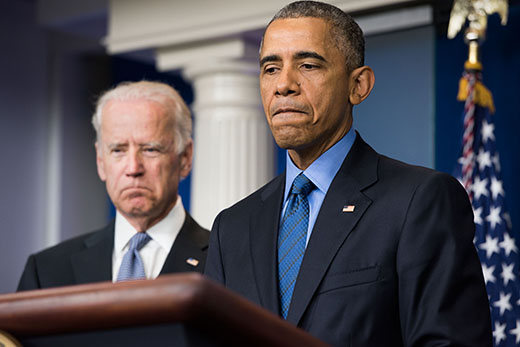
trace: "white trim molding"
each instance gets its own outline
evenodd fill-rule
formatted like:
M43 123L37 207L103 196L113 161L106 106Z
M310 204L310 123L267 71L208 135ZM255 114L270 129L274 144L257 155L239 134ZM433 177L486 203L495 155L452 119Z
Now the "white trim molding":
M208 0L174 1L170 0L110 0L109 4L108 29L108 36L103 40L108 52L113 54L168 46L183 45L192 42L205 41L236 36L246 32L263 29L274 14L288 2L284 0L265 0L261 1L227 0L218 1ZM347 12L356 12L407 3L412 0L345 0L341 1L327 1Z

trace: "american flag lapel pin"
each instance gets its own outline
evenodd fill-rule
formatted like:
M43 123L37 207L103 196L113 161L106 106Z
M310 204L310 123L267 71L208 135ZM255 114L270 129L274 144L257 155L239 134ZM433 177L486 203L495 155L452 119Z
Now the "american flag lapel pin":
M189 258L185 261L190 265L195 267L199 264L199 260L189 257L191 258Z
M355 205L345 205L342 210L342 212L350 213L354 212L355 208Z

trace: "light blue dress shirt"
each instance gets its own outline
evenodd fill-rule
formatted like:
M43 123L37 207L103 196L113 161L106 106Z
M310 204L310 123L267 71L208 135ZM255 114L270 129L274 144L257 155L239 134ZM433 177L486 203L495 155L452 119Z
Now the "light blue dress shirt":
M316 188L308 195L309 209L309 220L306 243L307 246L318 214L327 192L332 182L343 162L349 152L356 137L355 129L351 128L347 134L339 141L314 161L307 169L303 171L305 176L312 181ZM288 202L288 198L293 181L302 171L295 165L287 152L286 163L286 175L284 199L284 203L281 218L283 218Z

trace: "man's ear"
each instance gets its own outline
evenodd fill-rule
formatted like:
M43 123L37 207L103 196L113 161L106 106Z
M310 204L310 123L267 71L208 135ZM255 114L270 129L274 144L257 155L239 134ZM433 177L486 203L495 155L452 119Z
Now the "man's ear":
M190 138L185 146L184 151L179 155L180 163L180 174L181 178L184 178L188 176L192 168L193 150L193 142Z
M373 87L375 82L375 78L373 70L368 66L363 66L353 70L349 76L351 84L350 85L350 91L349 100L352 105L356 105L359 104L366 99L369 95Z
M96 155L96 161L98 174L100 178L103 183L106 179L106 176L104 167L104 163L102 159L102 148L100 148L100 144L96 141L95 145Z

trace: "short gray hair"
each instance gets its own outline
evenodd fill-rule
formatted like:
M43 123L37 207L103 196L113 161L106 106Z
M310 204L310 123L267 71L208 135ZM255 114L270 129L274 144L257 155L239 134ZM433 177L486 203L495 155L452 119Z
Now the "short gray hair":
M279 19L284 19L308 17L323 19L331 25L331 37L334 43L343 54L345 58L348 72L354 69L364 65L365 40L361 29L351 16L340 9L332 5L315 1L296 1L287 5L276 13L267 26L266 31L271 23Z
M192 126L191 114L189 109L182 98L176 90L170 86L162 82L148 81L145 80L137 82L122 82L115 87L103 93L99 98L96 104L95 112L92 117L92 124L96 132L96 143L101 139L101 124L103 108L111 100L123 101L130 100L143 99L155 101L162 105L174 121L174 138L177 154L179 154L183 152L187 143L191 138Z

